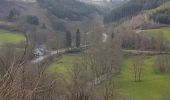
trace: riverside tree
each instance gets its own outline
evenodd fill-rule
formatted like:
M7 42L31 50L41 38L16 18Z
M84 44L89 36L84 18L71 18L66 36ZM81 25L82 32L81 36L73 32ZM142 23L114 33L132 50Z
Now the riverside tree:
M142 73L143 69L143 59L140 57L136 58L136 59L133 64L134 72L134 81L137 82L141 82Z
M49 94L47 97L46 93L47 95L51 90L53 88L53 84L56 82L52 79L52 80L47 77L44 72L45 71L47 67L46 66L48 62L44 61L43 63L36 64L30 63L30 57L32 54L32 45L29 38L29 34L25 34L26 38L26 42L24 44L24 48L21 50L14 47L8 46L3 47L3 49L0 49L1 52L0 57L0 69L2 69L0 72L0 100L42 100L43 97L46 100L48 100L45 98L49 98ZM46 80L49 79L49 81L43 81Z
M66 34L66 45L65 43L66 47L71 47L72 43L72 39L71 32L67 31Z
M81 30L77 29L76 36L76 47L80 47L80 41L81 43L80 36L80 31Z

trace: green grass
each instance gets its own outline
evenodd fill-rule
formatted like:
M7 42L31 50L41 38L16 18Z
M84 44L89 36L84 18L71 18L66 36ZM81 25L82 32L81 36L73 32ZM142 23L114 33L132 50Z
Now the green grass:
M18 33L6 31L4 30L0 30L0 45L4 44L5 43L16 43L20 41L24 40L24 36Z
M148 35L154 37L156 37L160 34L163 34L164 38L169 41L170 41L170 28L161 28L159 29L152 29L146 30L147 34ZM148 34L148 33L149 33L150 34Z
M156 56L146 56L144 59L144 67L142 75L142 82L134 82L133 69L132 65L136 58L137 57L128 57L123 60L122 65L123 67L121 73L116 78L116 83L118 86L117 88L121 95L129 97L133 100L160 100L161 96L164 94L170 93L170 75L168 74L156 74L153 69L154 64ZM70 76L67 76L68 71L67 69L71 68L74 61L77 61L77 59L80 59L80 54L65 54L60 60L55 62L50 65L47 71L49 73L57 73L61 75L63 75L64 78L68 78ZM102 91L102 85L99 85L99 90Z
M159 100L161 96L162 95L166 93L170 93L170 75L162 74L158 74L154 73L153 69L154 63L154 57L149 57L144 60L144 68L142 76L142 82L134 82L133 69L132 65L135 58L136 57L132 57L124 60L123 65L123 69L120 75L119 77L118 75L118 81L121 93L123 94L121 95L127 96L132 98L132 100Z
M63 55L62 59L58 60L60 61L55 61L55 62L51 64L47 70L47 71L51 73L51 72L54 73L54 72L57 73L62 74L66 74L70 67L72 67L72 65L76 60L80 58L80 54L78 53L74 53L76 54L67 54Z
M66 80L64 81L70 82L70 76L69 72L71 69L73 65L76 60L80 59L80 54L78 53L74 53L76 54L64 54L62 58L60 60L56 60L55 62L50 65L49 66L46 72L49 73L54 73L62 77L59 77Z

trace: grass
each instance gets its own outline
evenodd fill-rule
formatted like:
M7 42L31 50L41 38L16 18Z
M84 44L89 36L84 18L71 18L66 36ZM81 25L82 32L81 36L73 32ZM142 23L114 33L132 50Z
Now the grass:
M66 80L64 81L70 82L70 76L69 72L72 67L73 63L77 60L80 59L80 54L79 53L75 53L73 54L64 54L62 58L59 60L57 60L48 67L47 72L48 73L54 73L60 76L62 76L60 77Z
M170 41L170 28L162 28L158 29L150 29L145 31L150 34L146 34L153 37L157 37L159 34L163 34L164 38L169 41Z
M24 40L24 36L18 33L6 31L4 30L0 30L0 45L4 44L5 43L16 43L20 41Z
M63 55L62 59L58 60L60 61L55 61L55 62L51 64L47 70L48 72L52 73L56 72L54 73L65 74L66 74L68 70L66 69L69 69L75 61L76 60L80 58L80 54L78 53L74 53L76 54L67 54Z
M158 74L154 73L153 69L154 63L154 61L155 57L151 57L145 58L144 63L144 69L143 73L142 82L134 82L133 71L133 69L132 64L135 58L136 57L132 57L124 60L123 65L124 66L122 71L120 75L118 77L118 81L121 93L123 93L121 94L129 97L133 99L131 100L160 100L160 98L163 94L170 93L170 85L169 87L170 81L170 75L164 74Z
M132 65L136 58L137 57L128 57L123 60L122 65L123 67L121 73L116 78L116 84L118 85L118 89L121 95L129 97L133 100L164 100L159 98L164 94L170 93L170 75L168 74L156 74L153 69L154 64L156 56L146 56L144 59L144 67L142 75L142 82L134 82L133 72L133 68ZM68 69L72 67L73 62L80 58L80 54L65 54L62 59L51 64L49 67L47 71L51 73L55 73L62 74L63 76L68 78L67 74L68 72L67 68ZM102 85L98 86L100 87L99 90L103 89L102 88Z

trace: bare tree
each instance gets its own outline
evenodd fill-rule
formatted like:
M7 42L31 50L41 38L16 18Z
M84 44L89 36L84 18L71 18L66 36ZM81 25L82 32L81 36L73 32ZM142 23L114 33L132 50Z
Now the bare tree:
M46 98L52 96L56 96L54 95L42 95L45 94L49 94L51 90L53 90L55 82L54 78L50 77L47 77L45 72L47 64L49 63L45 61L42 63L36 64L32 64L31 61L32 51L34 46L34 42L30 39L32 39L31 30L27 29L24 27L23 26L23 30L25 37L24 47L18 49L14 47L8 46L3 47L2 51L1 49L0 60L0 68L4 70L1 72L0 73L0 98L3 98L3 100L34 100L34 99L38 100L42 100ZM46 80L48 79L50 81L44 82L44 80ZM34 31L34 27L29 29L33 29Z
M165 41L163 33L159 33L157 39L157 51L158 49L161 54L164 49L164 39Z
M69 78L70 79L66 79L61 76L64 81L65 84L63 88L64 88L64 95L65 95L67 100L91 100L91 97L93 93L94 87L92 84L90 85L87 83L90 82L91 77L90 70L86 68L87 64L82 62L85 62L83 61L78 61L80 62L75 62L71 68L69 69L68 70ZM69 83L68 81L69 80Z
M143 69L144 64L143 66L144 61L144 57L136 57L133 64L134 77L134 81L137 82L143 81L141 80Z
M170 71L170 67L169 58L167 55L160 54L162 55L157 55L155 61L154 69L156 73L160 73L158 72L162 73L166 73Z
M112 81L114 80L109 80L109 81L105 83L104 87L103 94L104 99L102 100L112 100L116 98L117 94L114 82Z

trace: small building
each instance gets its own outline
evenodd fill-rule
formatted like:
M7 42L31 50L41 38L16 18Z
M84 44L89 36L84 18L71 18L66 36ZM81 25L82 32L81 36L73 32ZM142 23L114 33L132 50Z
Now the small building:
M42 48L36 48L33 52L34 56L39 57L39 56L43 56L45 54L45 50Z
M33 52L34 56L39 57L39 56L43 56L45 53L45 46L44 45L40 45L40 46L34 49Z

